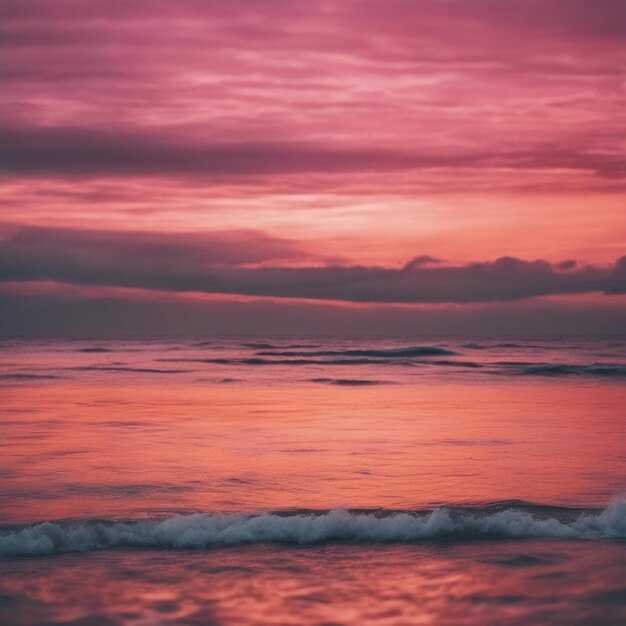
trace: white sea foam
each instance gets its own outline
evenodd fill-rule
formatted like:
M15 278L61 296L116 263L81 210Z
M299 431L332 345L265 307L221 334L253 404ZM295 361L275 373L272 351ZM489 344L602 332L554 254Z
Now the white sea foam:
M163 520L142 520L127 522L84 521L80 522L45 522L28 526L0 529L0 557L46 555L123 547L198 549L260 543L308 545L330 542L365 543L391 542L402 543L433 541L462 541L496 539L548 538L571 539L626 539L626 502L616 502L601 512L584 513L570 520L548 517L540 518L526 511L510 508L496 512L452 511L443 508L427 513L359 513L337 510L324 513L292 514L263 513L258 515L212 514L179 515Z

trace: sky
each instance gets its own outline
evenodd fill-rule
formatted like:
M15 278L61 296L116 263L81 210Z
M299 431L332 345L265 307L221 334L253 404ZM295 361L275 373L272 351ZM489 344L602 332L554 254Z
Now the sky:
M626 4L621 0L224 0L0 0L0 332L7 335L83 334L586 334L625 333L626 325Z

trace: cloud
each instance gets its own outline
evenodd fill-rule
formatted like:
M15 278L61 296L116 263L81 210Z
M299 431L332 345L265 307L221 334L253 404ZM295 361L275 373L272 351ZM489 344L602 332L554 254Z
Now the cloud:
M440 186L458 179L457 170L472 169L515 182L508 171L583 170L609 182L626 176L626 165L619 144L624 97L620 87L626 54L618 43L624 32L624 3L609 0L591 8L584 0L437 0L373 2L368 0L345 3L236 0L232 2L182 0L177 3L128 1L27 0L0 5L0 40L3 45L0 106L0 165L5 174L73 176L171 175L256 177L263 175L330 172L340 178L348 173L450 168Z
M236 298L204 301L187 295L135 293L131 290L104 288L97 289L54 284L43 285L25 284L22 290L0 284L0 325L5 335L58 335L150 336L249 335L252 328L256 334L285 335L341 335L350 336L377 335L418 336L458 334L479 336L557 334L599 335L623 334L623 322L626 311L626 298L578 296L485 304L451 305L342 305L325 302L261 299L241 301Z
M178 132L174 137L171 130L154 129L140 133L129 129L109 132L70 128L8 128L0 129L0 171L8 173L38 173L118 175L158 174L233 175L257 175L309 172L383 171L414 168L462 166L480 162L486 155L472 154L465 155L425 154L362 147L349 148L338 146L290 142L224 143L203 142L196 139L181 142Z
M130 129L91 130L78 128L0 126L0 173L28 175L42 174L120 176L188 174L201 177L232 176L258 177L275 174L314 173L386 172L427 169L480 169L507 168L511 170L535 170L560 168L589 171L607 179L626 177L626 159L618 155L588 154L556 145L541 145L518 151L469 149L445 150L433 148L429 151L388 149L361 145L343 146L337 142L323 143L277 141L269 142L220 143L185 137L184 130L173 133L171 129L134 130Z
M560 270L570 270L576 268L578 265L578 261L574 259L568 259L557 263L554 265L555 269Z
M424 266L442 263L442 260L428 255L420 255L415 257L409 261L404 265L404 270L409 271Z
M582 0L373 0L297 2L290 0L152 0L22 0L0 3L0 194L4 219L28 223L88 225L112 230L125 223L144 230L253 228L294 240L306 237L320 254L388 266L418 254L465 261L509 255L524 258L583 258L605 263L621 254L624 237L621 195L626 191L624 66L624 1L592 3ZM197 274L207 259L194 267L181 252L181 266L171 265L160 280L165 284L281 293L280 280L288 282L287 290L335 297L329 285L353 298L432 298L440 287L429 284L438 269L444 286L453 281L453 269L421 263L423 272L401 278L378 267L325 270L322 277L276 270L272 276ZM299 249L292 258L255 254L242 264L287 265L317 262ZM90 259L83 280L120 281L115 274ZM125 279L136 284L159 282L141 265ZM461 297L461 286L435 297ZM256 250L260 244L241 241L238 247ZM357 287L359 272L368 276L362 289ZM569 269L579 281L584 267Z
M82 285L100 285L180 292L192 292L371 303L469 303L505 301L552 295L583 294L593 292L626 293L626 256L610 267L582 266L564 271L544 260L529 261L508 257L456 266L429 265L410 263L402 269L360 266L292 266L278 265L251 267L245 266L292 257L301 262L307 256L293 243L250 232L210 233L202 235L78 230L15 226L5 228L5 239L0 242L0 279L6 281L30 281L41 280Z
M111 280L119 271L133 272L134 266L147 274L165 272L174 270L182 274L196 272L212 266L232 266L289 260L294 261L310 260L315 258L293 241L276 237L251 229L197 233L166 233L143 231L80 230L75 229L0 224L0 256L3 268L0 272L5 276L10 275L13 267L15 278L46 272L47 265L52 272L82 275L88 284L91 273L105 281L109 273Z

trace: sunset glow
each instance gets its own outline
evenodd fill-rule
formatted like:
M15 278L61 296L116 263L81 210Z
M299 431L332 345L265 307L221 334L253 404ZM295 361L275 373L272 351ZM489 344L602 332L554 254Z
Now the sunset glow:
M626 0L0 0L0 626L616 626L626 622Z
M0 108L0 266L2 318L9 333L32 331L32 324L14 322L28 311L52 311L58 303L47 291L26 298L18 283L52 280L65 295L63 313L38 330L68 333L88 315L86 301L100 301L113 312L86 326L91 332L119 332L121 318L132 313L133 290L171 292L169 302L183 320L194 313L178 296L184 291L228 295L236 315L251 313L236 296L272 298L273 314L291 319L294 332L302 331L293 314L294 299L323 301L329 311L343 302L373 303L383 333L395 332L394 304L414 304L415 319L429 327L440 304L466 305L469 320L475 299L509 331L502 308L541 310L543 297L572 297L590 326L617 333L614 310L626 314L626 192L625 5L618 0L605 0L601 8L581 0L422 0L292 2L284 0L222 2L186 0L178 2L27 0L0 4L1 71ZM341 310L306 327L306 332L330 332L341 316ZM563 300L564 331L582 332L580 321ZM168 313L152 330L165 333L177 332L176 316ZM445 330L464 332L471 327L460 314ZM113 301L90 291L91 287L121 289ZM221 315L207 300L202 311L208 318ZM537 321L528 323L527 332L551 330ZM245 321L222 330L245 333Z

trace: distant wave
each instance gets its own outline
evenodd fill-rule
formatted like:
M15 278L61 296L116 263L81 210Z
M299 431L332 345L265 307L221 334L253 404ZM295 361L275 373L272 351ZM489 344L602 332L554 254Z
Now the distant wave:
M58 379L61 377L54 375L26 374L25 373L4 373L0 375L0 380L26 381L31 380L45 380Z
M340 379L326 378L320 377L322 378L316 378L310 379L311 382L331 384L341 386L370 386L374 385L385 384L383 382L378 380L362 379Z
M626 376L626 365L620 364L602 364L598 363L585 365L577 364L544 363L540 364L527 365L521 369L521 373L527 375L557 376L568 375L588 375L612 377Z
M262 543L305 545L341 542L358 544L369 543L398 543L540 538L626 540L626 502L618 502L601 511L593 510L578 512L567 509L537 507L453 508L440 508L431 512L347 511L336 510L318 513L206 514L179 515L162 520L54 522L46 522L25 526L0 528L0 557L47 555L124 547L171 549L200 549Z
M113 352L113 350L108 348L98 347L87 347L79 349L79 352L90 353L108 353Z
M68 368L77 371L91 371L114 372L145 373L168 374L174 374L189 373L194 370L172 369L165 370L153 368L139 368L120 366L80 366L78 367Z
M483 367L482 364L470 361L448 360L440 360L433 361L420 361L420 364L434 365L441 366L457 367L477 369Z
M435 346L414 346L412 347L407 347L384 349L354 349L332 350L304 351L284 350L259 352L259 356L292 356L315 357L362 357L385 358L401 357L408 358L415 357L444 356L455 355L456 353L447 349Z
M242 346L249 348L260 350L277 350L300 349L311 349L318 348L320 344L297 344L279 345L267 343L243 343Z
M322 359L324 360L309 358L273 359L258 357L251 357L247 358L213 358L191 359L182 358L178 359L166 358L155 359L160 362L186 362L229 365L309 365L313 364L318 365L361 365L374 364L378 365L382 364L389 365L412 365L412 362L407 360L391 359L384 360L372 358L338 359Z
M155 358L156 363L199 364L260 367L285 366L302 367L306 372L308 366L325 367L339 366L352 368L356 366L376 366L378 375L382 375L383 367L404 367L415 368L415 371L432 371L430 367L448 369L479 370L491 376L525 376L550 378L569 377L590 377L614 380L626 378L626 364L606 363L576 364L520 361L501 361L493 363L461 360L437 359L377 358L373 357L275 358L255 356L251 357L179 358ZM63 372L96 372L118 374L180 375L199 372L199 369L155 367L134 367L121 365L89 365L64 368ZM31 382L59 379L59 375L34 372L0 372L0 381ZM378 380L366 383L352 383L348 381L371 379L352 378L349 373L345 378L336 375L327 377L319 377L308 380L316 382L327 382L338 385L379 384ZM222 382L236 382L230 377L226 377ZM204 380L200 382L212 382Z
M263 350L300 349L315 348L319 347L319 344L304 343L286 344L279 344L263 342L244 342L240 344L243 347L258 350ZM219 341L214 340L212 341L202 341L191 344L190 347L195 348L204 348L211 347L209 348L224 347L220 345Z
M548 350L555 349L555 346L550 346L534 344L504 343L487 344L473 343L462 344L461 348L475 350L487 350L496 348L515 349L535 349Z

